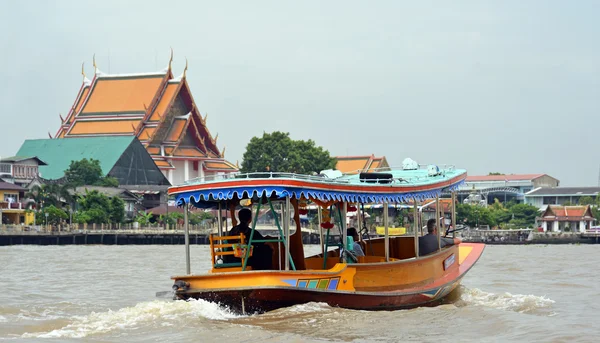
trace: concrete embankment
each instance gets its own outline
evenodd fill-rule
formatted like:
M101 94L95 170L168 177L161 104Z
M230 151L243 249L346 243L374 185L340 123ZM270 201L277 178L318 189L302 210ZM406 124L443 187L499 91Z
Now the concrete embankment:
M102 231L60 232L33 232L29 231L15 232L0 232L0 246L15 245L92 245L96 244L105 245L170 245L185 244L185 237L183 230L104 230ZM209 244L209 233L204 232L190 232L190 244ZM319 239L318 235L312 234L303 234L303 240L305 244L318 244Z
M461 233L461 238L466 242L479 242L489 244L578 244L599 244L600 234L592 232L534 232L531 230L469 230Z

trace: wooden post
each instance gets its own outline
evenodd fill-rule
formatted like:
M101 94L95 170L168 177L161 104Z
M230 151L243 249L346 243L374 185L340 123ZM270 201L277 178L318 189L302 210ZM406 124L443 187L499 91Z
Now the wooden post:
M318 222L319 236L319 240L321 247L322 254L324 257L325 252L324 247L325 247L324 243L323 230L321 226L322 222L322 215L321 210L318 206L317 208L318 216Z
M441 251L441 233L440 220L440 216L439 205L440 207L439 195L437 195L436 198L436 204L435 202L436 210L436 225L437 229L438 243L439 251Z
M286 195L285 204L285 209L281 212L284 213L284 233L286 241L285 246L285 270L288 271L290 264L290 222L289 218L290 210L290 197Z
M455 207L456 199L456 192L452 191L454 192L451 192L451 200L452 204L451 205L451 222L453 233L452 232L452 236L454 239L456 232L456 211Z
M345 200L342 204L342 209L341 213L342 219L341 217L342 231L342 238L344 250L348 249L347 248L347 203Z
M184 217L185 239L185 243L186 265L186 271L187 275L191 275L190 262L190 256L189 235L189 223L188 218L189 204L186 202L184 206Z
M223 236L222 210L222 206L221 202L219 202L218 207L218 236Z
M414 200L414 240L415 258L419 258L419 215L417 199L415 197Z
M388 207L388 203L387 201L383 203L383 214L384 230L385 236L384 240L385 250L385 254L386 262L389 262L389 228Z

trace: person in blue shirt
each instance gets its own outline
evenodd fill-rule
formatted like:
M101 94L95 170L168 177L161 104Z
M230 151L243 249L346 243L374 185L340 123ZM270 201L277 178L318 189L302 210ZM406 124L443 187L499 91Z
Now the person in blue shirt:
M359 242L359 236L357 230L352 227L347 229L347 235L348 237L352 237L354 241L353 246L352 253L356 256L365 256L365 255Z

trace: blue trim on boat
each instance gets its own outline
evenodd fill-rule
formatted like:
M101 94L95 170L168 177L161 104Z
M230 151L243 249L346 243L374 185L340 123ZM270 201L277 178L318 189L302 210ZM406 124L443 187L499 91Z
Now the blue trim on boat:
M461 181L442 189L437 189L429 191L402 193L395 192L385 193L357 193L346 191L334 191L316 190L293 187L272 186L264 187L237 187L224 190L220 189L214 190L209 189L205 190L185 192L176 195L176 202L180 205L189 202L198 207L209 207L214 206L214 202L236 198L246 198L266 196L275 196L279 198L284 198L289 195L292 198L297 199L301 197L317 199L323 201L331 201L329 200L341 201L367 203L381 203L385 202L396 203L400 203L407 202L414 199L423 200L440 196L443 190L456 190L465 180Z

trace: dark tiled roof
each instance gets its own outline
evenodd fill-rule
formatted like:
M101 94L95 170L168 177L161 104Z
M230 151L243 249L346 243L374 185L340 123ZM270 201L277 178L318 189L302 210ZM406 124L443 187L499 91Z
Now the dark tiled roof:
M5 190L22 191L26 191L27 189L17 185L11 183L0 181L0 190Z
M539 188L526 193L527 196L536 196L553 195L557 196L561 195L576 196L582 196L586 195L593 196L597 195L600 191L600 187L554 187L552 188Z

